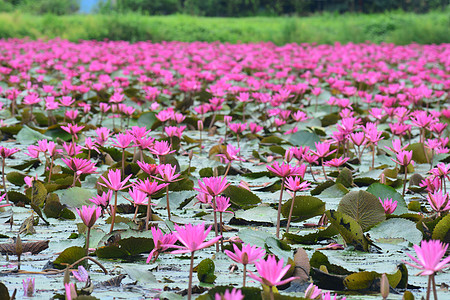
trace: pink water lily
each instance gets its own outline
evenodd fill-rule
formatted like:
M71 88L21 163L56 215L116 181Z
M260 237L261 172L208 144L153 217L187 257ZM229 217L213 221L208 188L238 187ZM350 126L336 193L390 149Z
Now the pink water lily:
M146 262L149 263L152 259L154 263L155 262L159 255L161 253L165 251L170 248L176 243L177 239L176 235L174 233L170 233L164 234L162 233L161 229L155 227L151 227L152 236L154 244L154 249L150 252Z
M265 256L266 252L265 250L256 246L253 246L249 244L242 244L241 249L235 244L233 244L234 253L229 250L224 251L226 255L236 262L243 264L243 288L246 284L246 269L248 264L255 264L257 261Z

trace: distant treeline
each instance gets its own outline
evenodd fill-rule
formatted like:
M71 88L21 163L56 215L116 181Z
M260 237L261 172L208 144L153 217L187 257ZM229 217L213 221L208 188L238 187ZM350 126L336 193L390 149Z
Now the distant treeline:
M44 39L60 37L71 41L86 40L121 40L133 42L150 40L154 42L169 41L177 41L190 42L199 41L212 42L216 41L233 43L244 42L272 42L279 45L290 43L320 43L332 44L336 42L345 43L362 43L369 41L376 43L387 42L401 45L413 43L427 44L450 43L450 17L448 11L443 12L433 11L426 14L420 14L400 12L377 14L340 14L326 13L304 17L247 17L237 18L203 17L183 15L157 16L147 16L137 13L82 15L68 15L58 16L54 14L34 15L19 12L7 13L0 13L0 38L19 38Z
M139 13L147 15L158 15L185 14L198 16L221 17L279 16L302 16L325 12L338 13L380 13L388 11L401 10L407 12L424 13L435 10L443 10L450 5L450 0L96 0L97 2L94 12L103 14L118 13ZM79 11L81 0L0 0L0 11L9 12L17 10L34 14L43 14L50 13L60 15L75 13Z

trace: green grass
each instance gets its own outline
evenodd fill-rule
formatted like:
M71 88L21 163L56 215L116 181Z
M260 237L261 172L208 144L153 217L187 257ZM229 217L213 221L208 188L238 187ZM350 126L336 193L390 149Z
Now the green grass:
M371 15L334 15L330 14L307 17L260 17L238 18L218 18L194 17L183 15L161 16L145 16L137 14L113 15L73 15L61 16L49 15L39 16L17 13L0 13L0 38L21 37L27 36L33 39L41 38L45 39L59 37L73 41L83 39L104 40L126 40L132 42L150 40L155 42L176 40L188 42L197 41L204 41L211 42L215 41L235 43L240 42L248 42L271 41L276 44L314 42L318 43L351 42L358 43L369 41L377 43L384 42L399 44L408 44L413 42L425 44L450 42L450 12L433 12L423 15L418 15L410 13L395 13Z

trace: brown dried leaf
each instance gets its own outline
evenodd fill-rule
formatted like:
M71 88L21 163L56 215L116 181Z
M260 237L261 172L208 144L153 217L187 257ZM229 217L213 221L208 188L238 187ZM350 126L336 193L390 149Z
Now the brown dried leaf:
M22 244L23 249L23 253L31 252L33 254L37 254L46 249L49 247L49 240L44 240L46 241L29 242L25 243ZM16 255L16 242L12 243L0 244L0 250L1 254L9 254Z

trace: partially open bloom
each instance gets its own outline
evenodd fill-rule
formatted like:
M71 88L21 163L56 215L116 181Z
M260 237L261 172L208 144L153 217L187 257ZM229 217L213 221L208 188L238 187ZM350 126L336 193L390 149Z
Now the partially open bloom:
M149 148L149 150L152 154L162 156L175 152L175 150L171 150L170 151L171 147L167 141L155 141L152 148Z
M87 271L82 265L78 266L78 270L72 270L72 273L75 278L79 281L82 282L87 282L89 277L89 275Z
M302 181L302 180L300 177L296 176L294 177L288 177L286 178L285 187L287 189L294 192L300 191L304 191L309 189L310 183L306 181Z
M284 262L283 258L277 262L274 255L269 255L266 261L262 259L255 264L258 272L259 276L255 275L254 273L250 272L249 276L254 279L265 285L270 287L274 286L283 285L294 280L299 278L297 277L292 277L282 280L284 276L290 268L289 264L283 268Z
M396 163L402 166L407 167L412 161L412 151L408 151L405 150L401 151L396 155L396 159L390 159L392 160Z
M175 225L176 232L174 233L177 238L184 246L170 245L174 248L181 248L172 252L174 254L191 253L198 250L209 247L214 244L221 239L220 235L214 238L207 242L204 242L208 235L212 227L212 226L208 227L205 231L205 225L206 224L202 223L198 225L187 224L183 227Z
M277 162L275 162L270 166L265 167L271 172L280 177L284 178L290 176L299 176L303 178L306 171L306 165L297 166L293 166L285 163L283 162L281 165Z
M338 158L334 158L328 161L324 162L324 164L325 166L334 167L338 168L347 162L349 159L348 157L342 158L344 157L340 157Z
M97 195L89 199L91 202L103 208L104 210L109 205L112 194L112 190L108 190L108 192L102 192L102 195Z
M78 139L77 133L81 131L85 126L81 126L74 124L69 123L67 126L61 126L61 130L62 129L75 137L75 139Z
M100 216L101 212L101 208L95 205L91 206L82 206L81 210L80 211L77 207L76 210L85 225L89 228L93 226L96 221Z
M0 202L4 201L2 200L6 198L7 194L6 193L1 196L0 197ZM0 207L4 207L12 205L8 203L6 204L1 204Z
M384 202L380 197L379 200L382 205L384 209L386 214L392 214L395 210L397 206L397 201L393 201L393 199L391 198L386 198L385 197Z
M168 249L177 241L177 237L172 233L164 234L162 233L161 229L155 227L151 227L152 237L153 237L154 247L152 251L150 253L148 257L146 262L149 263L152 259L156 260L160 253Z
M214 197L220 194L230 185L227 181L226 177L210 177L206 178L203 178L198 180L199 188L193 188L196 190L202 193L209 194L209 195Z
M215 296L215 300L240 300L244 299L244 296L240 290L234 288L230 291L228 288L223 295L219 293L216 293Z
M13 148L11 149L1 146L0 147L0 156L4 159L9 157L15 153L19 151L21 150L17 148Z
M450 256L446 258L441 261L445 254L449 244L442 243L438 240L431 240L427 241L423 240L420 246L416 245L413 246L417 256L417 259L411 255L407 253L407 254L417 265L404 261L403 262L413 267L422 270L418 273L421 275L433 275L437 272L446 268L450 267Z
M78 298L77 297L76 289L74 283L65 283L64 286L65 286L66 300L70 300Z
M169 164L161 164L156 167L156 171L158 172L161 177L162 178L156 177L154 177L155 179L160 180L167 183L177 181L182 179L176 179L181 175L179 174L175 174L176 172L176 166L173 166Z
M308 286L308 287L305 292L305 298L308 299L321 299L322 294L321 293L322 291L316 286L312 283Z
M227 211L227 209L231 206L230 199L230 198L222 196L217 196L215 200L216 200L216 206L215 210L218 212L222 213L226 212L228 213L232 213L231 211Z
M107 174L108 179L107 180L104 176L100 176L100 178L105 182L103 183L99 182L98 184L111 189L111 190L118 191L124 189L132 185L125 185L127 181L131 178L132 174L127 177L122 181L121 180L121 172L118 168L117 170L109 170L108 175Z
M253 264L257 262L257 261L265 256L266 252L265 250L254 245L253 246L249 244L242 244L242 248L240 250L239 247L235 244L233 244L234 253L229 250L225 250L224 253L234 261L245 265L249 264Z
M442 212L446 212L444 211L450 210L450 207L449 194L447 193L444 194L442 190L438 190L433 193L428 193L427 198L428 201L433 210L439 213Z
M33 295L35 291L35 278L28 278L25 280L24 278L23 282L24 296L27 297L33 297Z

